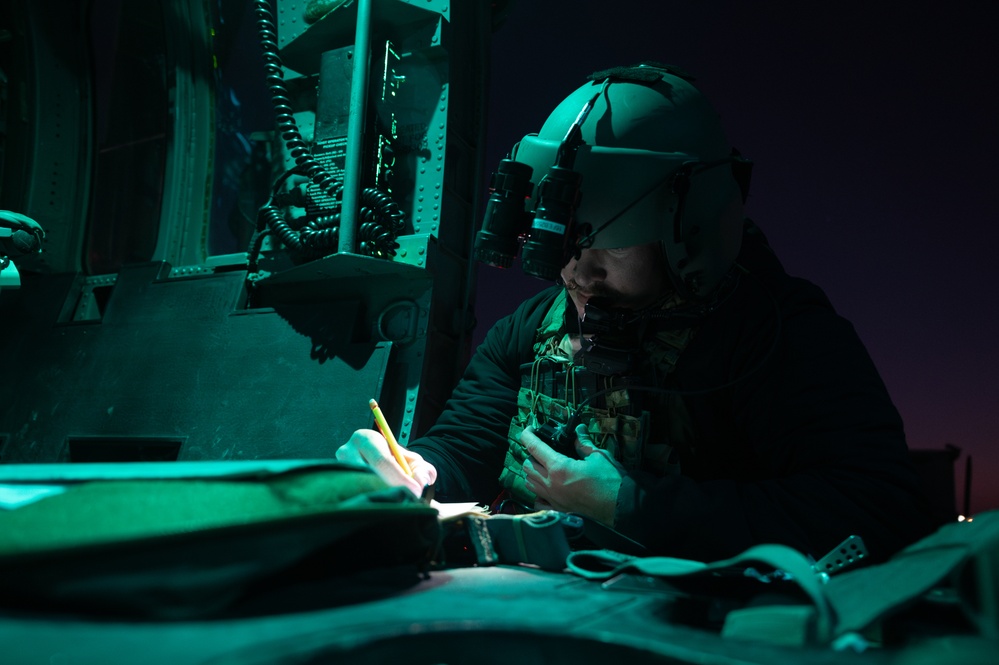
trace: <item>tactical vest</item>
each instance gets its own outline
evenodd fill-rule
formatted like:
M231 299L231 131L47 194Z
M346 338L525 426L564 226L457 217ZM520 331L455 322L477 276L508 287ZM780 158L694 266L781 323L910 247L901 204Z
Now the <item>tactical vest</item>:
M673 371L680 356L695 333L695 328L658 331L641 342L642 368L640 377L599 376L573 363L573 335L565 328L565 311L569 301L565 289L555 299L535 334L533 361L522 366L517 413L512 419L508 432L508 447L500 481L516 501L532 509L537 497L526 487L523 465L529 454L518 438L526 427L536 428L550 418L565 424L574 411L586 427L596 446L607 450L628 470L644 470L660 475L679 472L679 465L672 452L677 445L692 439L689 414L679 394L647 390L661 385L663 378ZM669 309L681 303L675 298L663 305Z

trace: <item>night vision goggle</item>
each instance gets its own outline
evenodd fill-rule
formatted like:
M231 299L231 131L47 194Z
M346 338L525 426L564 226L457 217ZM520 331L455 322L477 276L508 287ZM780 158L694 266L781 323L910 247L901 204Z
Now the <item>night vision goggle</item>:
M626 247L657 241L680 243L684 240L684 210L693 177L718 166L731 164L740 158L734 156L708 162L691 160L689 155L581 146L576 153L579 171L553 164L538 184L535 198L531 177L535 171L529 162L546 147L533 145L545 142L528 137L518 146L517 159L503 159L492 176L482 227L475 240L475 259L490 265L508 269L520 250L523 272L542 279L555 280L563 267L584 249L604 249ZM581 196L580 187L584 169L591 177L594 171L602 172L601 178L587 181L587 198L597 204L589 207L585 220L577 214ZM649 185L646 178L637 181L628 175L637 171L644 173L665 173ZM587 164L599 167L587 169Z

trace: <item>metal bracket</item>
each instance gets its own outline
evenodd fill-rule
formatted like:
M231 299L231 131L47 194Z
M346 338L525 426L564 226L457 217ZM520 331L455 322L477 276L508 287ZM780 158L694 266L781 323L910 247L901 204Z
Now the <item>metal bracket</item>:
M868 551L861 537L853 535L845 540L813 565L813 570L820 575L831 576L857 564L868 557Z

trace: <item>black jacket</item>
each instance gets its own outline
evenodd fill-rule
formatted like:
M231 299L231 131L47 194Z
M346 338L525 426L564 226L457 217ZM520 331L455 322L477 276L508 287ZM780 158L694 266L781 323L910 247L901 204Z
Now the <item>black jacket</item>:
M626 477L619 494L615 528L660 555L715 561L738 553L757 543L782 543L819 558L852 534L863 536L874 561L883 560L903 546L929 533L934 527L908 457L902 422L870 357L850 323L836 314L824 293L811 283L787 275L758 230L746 234L738 263L749 272L720 307L705 318L664 385L681 391L694 427L693 446L679 450L682 474L659 477L637 471ZM409 446L438 468L437 497L450 501L474 500L489 503L498 495L508 427L515 412L521 364L532 361L534 335L559 290L557 286L533 297L495 325L475 354L436 425Z

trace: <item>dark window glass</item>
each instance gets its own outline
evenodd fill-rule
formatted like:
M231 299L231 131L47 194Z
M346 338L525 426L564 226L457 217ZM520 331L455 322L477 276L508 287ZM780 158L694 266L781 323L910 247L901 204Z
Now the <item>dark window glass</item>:
M213 53L215 65L216 108L215 147L209 242L209 254L220 255L246 251L253 232L257 210L266 200L271 180L268 135L273 126L273 107L265 85L263 61L252 3L236 0L217 0L213 5Z
M114 272L124 263L149 261L153 255L159 230L167 143L170 139L169 72L162 0L135 2L124 0L96 0L91 4L90 27L94 58L95 130L96 153L92 204L85 260L87 273L94 274Z

